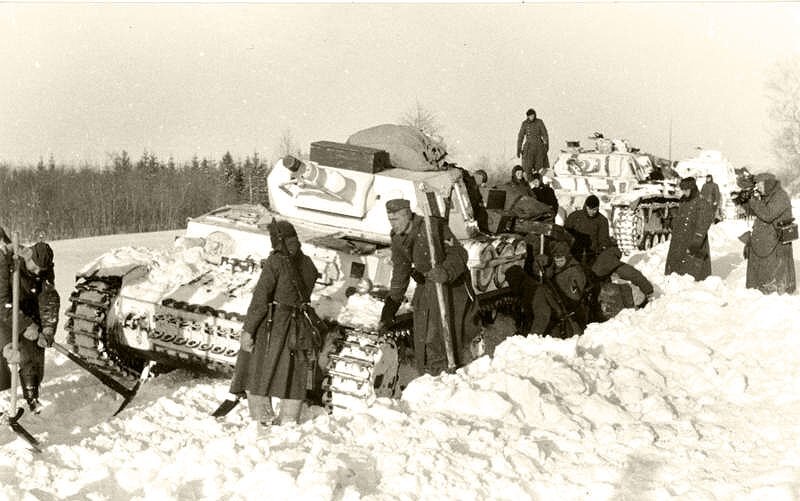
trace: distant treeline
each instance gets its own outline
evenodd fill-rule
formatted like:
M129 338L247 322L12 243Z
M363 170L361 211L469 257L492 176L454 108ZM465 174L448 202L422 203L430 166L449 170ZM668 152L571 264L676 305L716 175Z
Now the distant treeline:
M47 163L40 161L36 168L18 168L8 165L0 165L0 223L8 233L19 231L22 241L65 239L110 234L154 231L184 228L187 217L199 215L214 208L228 204L247 202L268 204L266 176L270 166L254 154L236 162L229 152L218 162L195 158L180 166L170 159L165 163L146 151L138 160L131 160L126 151L111 156L108 164L100 168L56 166L52 159Z

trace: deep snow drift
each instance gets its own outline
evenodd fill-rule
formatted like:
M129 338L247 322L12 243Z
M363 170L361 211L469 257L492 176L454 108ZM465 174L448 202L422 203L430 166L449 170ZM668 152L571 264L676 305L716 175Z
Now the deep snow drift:
M227 382L179 371L151 380L121 416L110 417L120 402L109 390L61 356L49 352L42 400L48 405L40 416L24 415L23 422L47 447L38 457L6 427L0 429L0 499L172 499L225 498L390 499L666 499L798 499L800 487L800 296L766 296L744 288L744 266L737 236L748 228L744 221L719 223L711 232L714 275L702 283L662 273L668 243L629 259L655 283L660 296L641 311L625 311L608 323L591 325L583 336L570 340L512 337L497 347L493 358L484 357L454 375L421 378L410 384L400 401L381 400L364 413L330 417L317 408L306 411L303 424L277 427L257 438L241 405L221 424L207 415L226 393ZM127 245L169 246L176 232L55 242L58 289L67 298L77 269L109 248ZM509 327L503 320L491 328L495 334Z

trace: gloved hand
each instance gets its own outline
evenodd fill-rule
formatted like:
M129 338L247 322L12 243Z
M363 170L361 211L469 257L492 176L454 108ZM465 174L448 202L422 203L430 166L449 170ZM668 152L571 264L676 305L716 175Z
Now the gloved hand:
M254 345L254 340L252 334L246 331L242 331L240 337L240 349L245 352L249 353L253 351Z
M378 330L384 332L395 322L395 316L400 307L400 303L394 300L391 296L387 296L385 300L381 315Z
M33 341L37 341L39 337L39 327L36 323L32 323L24 330L22 334L24 338Z
M694 235L689 243L686 252L696 257L703 257L703 244L705 239L698 235Z
M446 270L440 266L436 266L425 274L426 279L430 280L437 283L446 283L448 280L448 275Z
M52 347L54 340L55 332L54 328L50 327L44 327L38 338L37 343L38 347L47 348Z
M411 270L411 277L417 284L421 284L425 283L426 279L425 274L419 271L415 268Z
M519 149L516 154L517 158L521 158L522 153Z
M747 260L749 259L750 249L750 244L749 242L743 246L743 257L746 261Z
M546 268L550 263L550 259L548 255L544 254L537 254L534 258L534 263L541 268Z
M12 343L8 343L2 350L3 357L7 360L9 364L20 364L20 354L19 350L14 350Z

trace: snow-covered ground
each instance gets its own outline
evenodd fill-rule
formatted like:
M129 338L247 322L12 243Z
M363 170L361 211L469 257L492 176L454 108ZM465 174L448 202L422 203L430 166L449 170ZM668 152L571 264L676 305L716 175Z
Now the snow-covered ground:
M177 371L150 381L123 414L110 418L120 401L109 390L61 356L49 352L42 400L48 405L39 416L24 414L23 424L47 446L43 454L35 455L6 427L0 429L0 499L350 499L670 499L800 499L800 296L766 296L744 288L745 266L737 236L748 228L737 221L718 224L711 230L714 276L699 284L685 277L662 275L668 243L629 259L655 283L661 296L641 311L625 311L608 323L591 325L582 337L570 340L512 337L496 348L493 358L484 357L454 375L419 378L408 387L400 401L381 400L366 412L334 417L310 408L302 424L276 427L258 438L240 406L222 423L207 415L225 394L228 382ZM59 291L67 298L76 269L108 249L126 245L169 246L177 231L54 242ZM508 327L502 320L495 331Z

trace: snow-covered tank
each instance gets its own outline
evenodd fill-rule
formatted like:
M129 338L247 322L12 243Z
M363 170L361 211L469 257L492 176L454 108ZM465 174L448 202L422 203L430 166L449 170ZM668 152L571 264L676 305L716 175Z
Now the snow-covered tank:
M671 213L677 206L679 198L676 179L670 179L669 175L653 163L651 157L629 147L626 141L595 137L595 148L581 148L578 142L568 142L553 164L551 185L556 193L561 217L565 218L567 214L582 207L587 196L594 193L600 200L600 209L609 220L612 232L622 252L627 254L639 249L646 249L669 238Z
M424 209L446 218L452 231L468 252L468 266L482 309L492 311L510 302L503 270L524 262L525 242L518 234L487 235L479 232L462 177L462 171L424 153L433 170L410 170L391 165L385 151L344 143L312 142L310 161L287 157L277 162L268 175L269 209L260 205L229 205L189 220L185 234L167 251L138 248L117 248L90 262L79 272L67 316L68 348L95 367L114 375L136 376L148 360L170 367L190 366L228 372L233 368L239 348L239 334L262 263L272 249L266 226L275 217L291 221L297 228L304 252L312 258L321 275L311 297L318 314L333 327L324 348L332 405L347 407L381 396L397 395L402 345L410 343L410 321L400 322L395 330L384 335L374 333L391 274L390 227L385 211L385 201L405 197L417 213ZM404 304L399 313L409 312L409 304ZM439 150L427 145L420 152Z
M726 219L732 219L745 216L743 209L735 205L731 197L731 192L739 190L736 181L737 177L733 164L726 159L720 151L714 150L698 149L694 157L679 161L674 168L681 177L693 177L697 180L698 188L702 188L705 183L707 175L711 175L719 188L722 200L720 216Z

